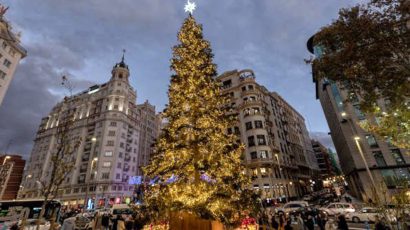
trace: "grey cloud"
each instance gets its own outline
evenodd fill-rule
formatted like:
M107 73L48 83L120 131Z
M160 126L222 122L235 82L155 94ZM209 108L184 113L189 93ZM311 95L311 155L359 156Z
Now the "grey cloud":
M60 77L64 74L72 78L77 91L84 89L95 82L100 83L108 80L112 66L119 60L123 47L127 50L126 61L131 71L131 83L138 92L138 103L148 99L161 110L167 102L167 89L170 74L169 63L172 53L171 47L176 44L176 35L186 14L182 11L186 0L123 0L119 1L103 0L71 1L59 0L4 0L5 4L11 6L6 16L23 34L22 39L30 54L19 67L14 80L3 104L0 108L0 116L8 118L0 120L0 149L10 139L16 139L13 150L26 154L30 151L30 147L41 117L47 114L52 106L66 93L60 86ZM219 73L233 69L253 68L258 81L270 90L278 92L296 108L305 117L310 131L327 132L328 128L319 104L315 99L314 87L311 81L310 68L303 63L303 59L309 56L305 46L306 40L322 26L331 22L336 16L338 8L354 4L355 0L342 1L338 0L256 0L195 0L199 8L193 13L198 22L203 24L205 38L211 42Z

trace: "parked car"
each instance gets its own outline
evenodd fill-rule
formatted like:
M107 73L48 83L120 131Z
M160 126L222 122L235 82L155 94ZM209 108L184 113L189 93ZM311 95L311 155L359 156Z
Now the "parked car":
M351 213L356 211L353 205L349 203L331 203L329 204L324 208L319 209L323 211L328 215L335 215Z
M110 211L110 214L113 215L118 215L125 214L129 215L133 213L133 211L131 207L129 205L125 204L114 204Z
M83 213L81 213L73 217L71 217L64 220L62 225L62 229L67 229L86 230L92 230L93 228L94 222L92 218L88 217L88 215Z
M287 214L293 211L295 211L301 208L307 207L309 206L308 202L304 201L292 201L287 203L282 207L277 208L276 210L278 214L282 213L283 214Z
M370 207L365 207L360 210L355 212L354 212L346 214L345 217L347 221L351 221L357 223L366 221L370 222L374 222L376 218L379 214L377 209Z
M303 201L308 201L308 202L313 200L313 196L311 195L305 195L304 197L303 195L303 199L302 197Z

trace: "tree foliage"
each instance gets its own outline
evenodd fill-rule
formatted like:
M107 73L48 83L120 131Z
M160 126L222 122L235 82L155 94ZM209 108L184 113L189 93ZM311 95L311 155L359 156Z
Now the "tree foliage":
M379 122L369 122L366 127L377 134L390 137L393 143L404 148L410 148L409 127L409 117L410 73L410 29L409 22L410 4L404 0L372 0L367 4L358 5L354 7L340 10L338 19L320 30L314 37L314 44L320 47L321 57L312 61L315 72L315 76L343 83L349 91L359 96L361 100L361 109L368 114L373 114ZM384 99L383 106L380 106L380 99ZM399 117L393 114L400 114Z
M164 118L168 120L168 124L163 130L162 135L156 143L155 155L150 164L144 170L146 175L154 181L146 193L145 202L151 212L157 214L159 218L167 218L171 212L189 212L206 219L219 220L226 224L232 224L239 218L241 210L250 209L253 201L252 193L248 188L250 181L239 158L244 148L236 143L235 136L226 134L231 121L224 113L223 106L227 101L220 95L219 84L213 79L216 75L216 65L212 63L213 54L208 41L204 40L202 32L202 26L197 24L192 15L186 18L178 35L179 44L173 47L173 57L171 61L171 68L175 73L171 78L168 95L169 103L164 112Z

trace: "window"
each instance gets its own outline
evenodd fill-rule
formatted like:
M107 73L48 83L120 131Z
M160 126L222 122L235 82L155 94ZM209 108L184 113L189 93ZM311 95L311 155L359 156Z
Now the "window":
M118 164L117 162L117 168L122 168L122 165L120 161Z
M108 136L115 136L115 131L109 131L108 134Z
M240 89L242 89L242 91L246 91L246 87L244 86Z
M111 167L111 162L104 162L103 165L103 167Z
M248 89L251 90L255 89L254 88L254 86L252 85L248 85Z
M112 191L116 191L116 186L114 184L112 187ZM117 175L118 175L118 174L117 173Z
M7 47L7 43L3 41L2 46L3 49L6 49Z
M354 105L353 108L354 106L354 111L358 119L361 120L365 119L365 114L360 110L360 106L358 105Z
M261 176L263 177L267 177L268 175L267 176L267 172L266 168L262 167L261 169L260 167Z
M253 188L257 190L258 188L259 190L259 185L255 184L254 186L253 184Z
M258 120L256 121L255 122L255 128L263 128L263 124L262 121Z
M110 126L115 127L117 126L117 122L110 122Z
M246 130L248 130L252 129L252 122L247 122L245 123L246 127Z
M7 67L8 69L10 67L11 63L8 59L5 59L3 63L3 65Z
M248 147L255 146L255 140L254 136L249 136L248 139Z
M0 70L0 79L4 80L6 77L6 73Z
M104 179L109 179L109 173L102 173L102 174L101 178Z
M260 158L264 159L268 158L268 151L264 150L263 150L261 151L260 152Z
M239 127L235 126L234 129L234 133L238 135L240 134L240 132Z
M232 82L231 80L227 80L223 82L223 87L221 88L229 88L231 86Z
M270 188L269 184L264 184L263 188L264 186L264 189L269 189Z
M251 159L257 159L257 152L252 152L250 153Z
M120 179L121 177L121 175L120 174L116 174L116 179Z
M16 51L14 49L10 48L9 51L10 56L14 57L16 53Z
M385 169L380 171L384 180L387 186L388 187L392 187L396 185L396 180L397 178L395 172L391 169Z
M107 142L107 146L114 146L114 141L110 140L108 141Z
M405 164L404 158L403 157L399 149L391 149L391 151L390 149L391 153L397 164L398 165Z
M373 135L367 135L365 136L368 143L371 148L377 148L379 147L375 138Z
M113 152L112 151L109 151L105 152L104 156L107 157L112 157L113 156Z
M265 136L263 135L257 135L257 139L258 145L266 145L266 143Z
M372 153L374 154L373 155L375 159L377 166L382 167L387 165L385 160L381 151L376 151Z
M253 177L257 177L257 175L258 173L256 168L251 169L252 171L252 175Z
M232 134L232 129L230 128L228 128L227 131L228 134Z

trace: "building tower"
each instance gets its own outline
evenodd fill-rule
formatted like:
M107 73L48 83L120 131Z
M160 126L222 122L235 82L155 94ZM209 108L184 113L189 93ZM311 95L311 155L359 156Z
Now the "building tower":
M315 72L313 68L313 81L316 87L316 99L319 99L331 132L331 136L339 158L341 168L346 178L353 195L366 201L370 198L377 200L376 195L380 198L386 196L389 200L396 189L397 183L401 180L406 180L410 181L410 157L404 149L400 149L390 144L386 139L374 136L360 127L360 123L372 118L362 112L359 105L360 99L356 95L351 93L345 88L341 82L336 82L326 79L316 79ZM307 49L319 59L322 54L321 48L313 43L313 36L307 42ZM386 103L381 97L378 104L382 108L386 107Z
M19 34L15 34L12 30L10 23L5 19L4 15L7 10L5 7L0 4L0 45L1 43L0 52L0 107L3 100L13 78L19 61L27 55L27 51L20 45L20 41Z
M303 117L295 110L281 97L277 93L271 92L256 82L253 70L234 70L223 73L216 79L222 83L222 93L230 98L230 102L226 105L229 109L228 114L237 117L236 125L228 129L228 133L236 133L239 141L246 145L243 160L252 179L252 185L254 189L261 190L265 201L268 205L272 201L284 202L292 198L300 197L311 189L310 184L313 169L317 171L317 165L314 161L310 161L313 152L307 132Z
M70 137L75 138L81 138L82 142L76 154L76 167L60 189L58 199L63 200L65 205L85 205L90 208L97 207L107 207L115 203L127 202L133 197L134 185L129 184L129 179L133 176L137 175L139 154L139 143L140 135L146 135L140 129L140 120L139 113L136 103L136 93L129 83L130 71L123 58L114 66L111 73L111 79L106 83L92 86L84 91L68 98L54 107L47 117L43 118L36 136L23 181L23 188L18 195L22 198L31 198L40 197L36 181L46 177L50 163L50 158L55 147L55 135L64 112L69 109L75 111L74 122L70 130Z
M139 139L139 150L138 161L137 159L138 164L137 175L143 175L142 167L148 165L150 160L155 142L159 134L159 129L160 123L159 116L156 115L155 110L155 106L151 105L147 100L142 104L137 105L137 108L140 120L139 125L140 123L139 129L140 127L141 133Z
M16 199L20 186L22 180L25 163L25 160L21 156L17 155L4 155L0 157L0 200L9 200Z

